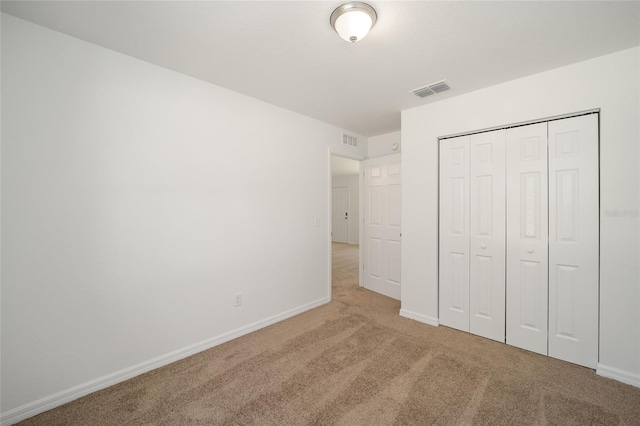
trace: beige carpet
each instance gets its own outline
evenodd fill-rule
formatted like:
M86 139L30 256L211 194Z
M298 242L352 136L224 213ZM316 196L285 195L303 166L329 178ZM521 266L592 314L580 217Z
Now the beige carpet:
M332 284L335 293L335 288L349 288L353 289L358 288L359 269L359 247L355 245L336 243L332 243Z
M443 327L432 327L399 317L399 302L357 287L357 252L353 266L354 247L340 245L334 250L345 258L334 261L336 271L333 301L329 304L55 409L21 423L25 425L315 425L520 425L640 425L640 389L599 377L591 370L535 354Z

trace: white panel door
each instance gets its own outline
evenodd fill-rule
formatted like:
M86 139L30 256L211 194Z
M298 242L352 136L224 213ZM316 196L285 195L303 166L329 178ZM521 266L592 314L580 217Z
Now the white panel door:
M507 226L507 283L506 294L507 301L506 342L511 345L546 355L548 351L548 217L547 166L547 123L539 123L506 130Z
M488 338L502 342L505 341L505 192L505 129L470 136L470 265L469 286L470 332Z
M347 243L348 241L348 222L349 192L349 187L334 187L332 190L332 242Z
M440 167L439 258L439 321L443 325L469 332L469 171L469 136L440 140Z
M400 154L392 155L363 161L364 175L364 250L364 278L363 283L365 288L399 300L401 280L400 274L401 252L401 169Z
M598 114L592 114L549 122L549 309L549 356L593 368L597 367L598 357L599 225L598 128Z

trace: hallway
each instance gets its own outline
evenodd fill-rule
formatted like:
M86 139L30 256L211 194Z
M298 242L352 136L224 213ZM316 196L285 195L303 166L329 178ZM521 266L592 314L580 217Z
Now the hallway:
M332 243L332 287L337 288L358 288L359 246L340 243Z

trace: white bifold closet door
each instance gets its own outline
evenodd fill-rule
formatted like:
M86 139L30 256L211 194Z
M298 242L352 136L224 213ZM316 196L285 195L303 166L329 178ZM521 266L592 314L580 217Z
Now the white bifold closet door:
M505 130L470 135L470 250L470 275L469 279L470 299L470 332L474 334L502 342L505 341L505 171Z
M440 235L441 252L440 261L440 322L444 325L503 342L505 337L505 203L504 199L505 183L504 169L505 165L505 143L504 130L496 131L449 139L441 141L441 170L440 193L441 198Z
M598 113L440 140L440 215L439 300L440 324L497 340L514 346L593 368L598 364L599 237Z
M592 368L597 367L598 357L599 249L599 188L598 165L598 114L591 114L549 122L549 305L549 356L561 359Z
M440 241L439 274L440 289L439 296L439 320L441 324L468 332L470 320L469 309L469 156L469 135L440 141Z
M546 355L548 351L547 347L548 261L548 214L547 173L547 122L514 128L506 130L507 220L507 287L506 342L511 345Z

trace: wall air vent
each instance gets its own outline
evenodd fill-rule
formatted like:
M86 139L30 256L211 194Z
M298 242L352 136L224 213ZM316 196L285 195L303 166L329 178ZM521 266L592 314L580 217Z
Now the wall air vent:
M358 138L355 136L344 133L342 135L342 143L351 146L357 147L358 145Z
M412 93L421 98L425 98L425 97L446 91L450 89L450 87L446 81L442 79L442 81L437 82L409 91Z

